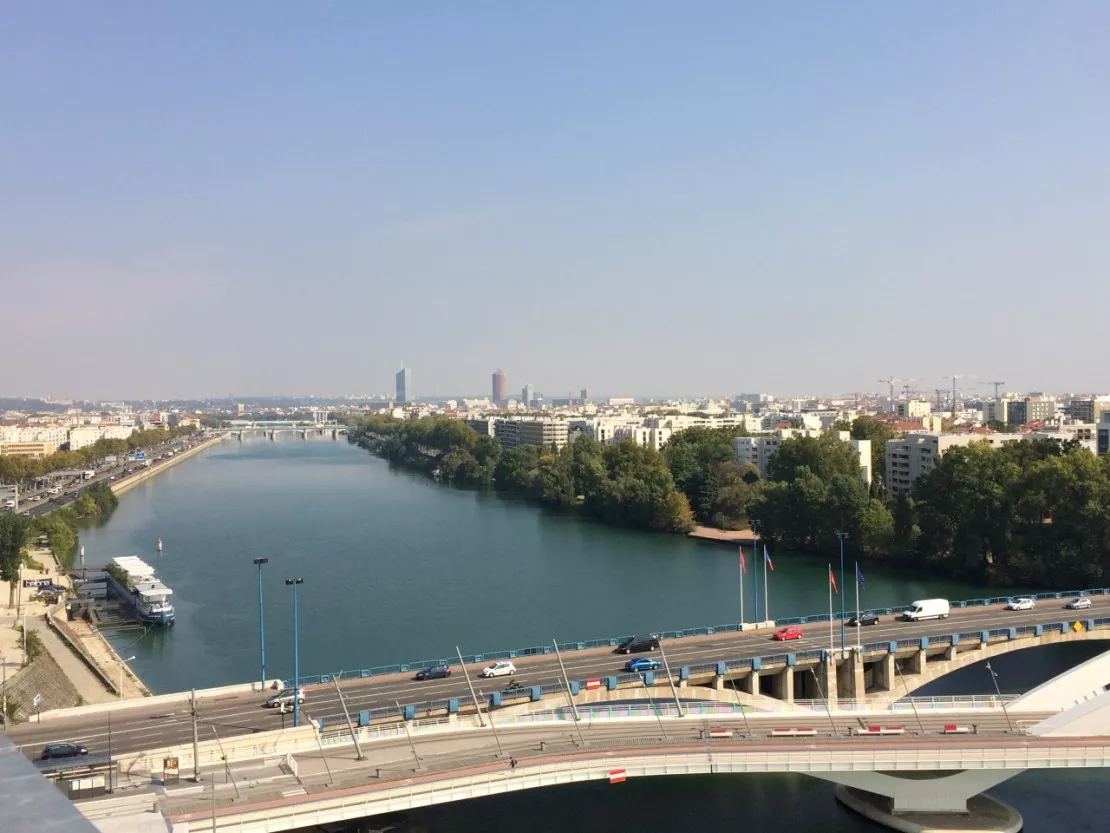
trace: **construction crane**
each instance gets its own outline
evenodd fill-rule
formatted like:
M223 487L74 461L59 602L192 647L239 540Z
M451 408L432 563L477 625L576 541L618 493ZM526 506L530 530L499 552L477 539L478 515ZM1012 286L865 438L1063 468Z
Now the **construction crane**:
M890 378L877 380L878 382L889 385L889 400L891 412L894 412L895 392L895 384L901 380L891 376Z
M943 377L943 378L952 380L952 400L951 404L952 408L952 417L954 420L956 416L957 402L958 397L957 388L957 380L971 378L975 374L954 374Z
M986 383L994 386L994 398L998 401L1000 394L1000 390L1001 386L1006 385L1005 381L991 381Z
M907 384L903 384L901 390L904 398L908 400L913 392L913 383L919 380L912 378L903 381Z
M942 396L946 389L934 389L936 397L936 407L938 415L943 409L943 403Z

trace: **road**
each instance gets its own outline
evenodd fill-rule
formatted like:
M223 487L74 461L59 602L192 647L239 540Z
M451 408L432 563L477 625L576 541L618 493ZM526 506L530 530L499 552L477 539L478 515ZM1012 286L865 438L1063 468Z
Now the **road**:
M121 479L129 473L135 473L141 470L141 464L129 460L118 465L101 467L95 464L91 468L96 471L96 475L88 480L71 481L56 486L62 491L56 495L51 495L47 488L28 491L20 495L17 512L30 517L36 517L73 502L90 486L100 483L111 483ZM181 438L144 450L151 463L150 468L156 468L172 459L165 456L168 452L178 453L186 450L199 442L191 438Z
M896 621L884 616L879 624L863 629L863 643L1023 625L1110 616L1110 597L1092 597L1093 608L1078 612L1063 610L1064 601L1042 602L1036 611L1002 611L1001 606L953 609L950 619L916 623ZM785 644L771 640L769 631L720 634L666 641L664 646L672 672L685 665L739 659L828 646L828 623L803 625L803 638ZM469 693L464 675L458 670L448 679L417 682L408 673L352 680L342 683L344 698L352 715L358 711L453 697L468 702ZM192 721L188 705L137 707L112 716L112 748L120 753L172 745L192 740ZM277 729L292 723L292 717L263 707L266 694L246 693L199 700L198 706L201 740ZM30 755L49 742L74 741L100 751L108 744L108 718L107 713L13 726L8 734L15 743L26 746ZM596 649L563 654L568 678L578 680L621 673L626 657L615 655L608 649ZM562 678L555 655L542 655L515 660L518 670L515 679L525 686L556 682ZM332 716L342 713L342 705L333 685L309 688L302 716ZM468 668L479 695L502 689L508 679L478 680L476 665ZM696 687L687 692L696 698Z

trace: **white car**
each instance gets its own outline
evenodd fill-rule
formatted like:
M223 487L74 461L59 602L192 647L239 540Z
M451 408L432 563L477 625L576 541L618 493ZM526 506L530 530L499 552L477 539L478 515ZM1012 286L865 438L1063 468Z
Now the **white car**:
M1066 604L1066 608L1071 610L1088 609L1092 606L1091 600L1085 596L1081 596L1071 600Z
M481 678L488 678L513 675L517 672L514 664L508 661L498 661L491 665L484 668L480 673Z
M1035 610L1035 603L1033 599L1026 597L1012 599L1005 607L1006 610L1020 611L1031 610Z

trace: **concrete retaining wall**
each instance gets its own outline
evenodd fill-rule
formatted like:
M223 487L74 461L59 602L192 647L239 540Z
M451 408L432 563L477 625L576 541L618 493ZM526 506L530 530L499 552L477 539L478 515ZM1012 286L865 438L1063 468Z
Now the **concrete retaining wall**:
M52 710L41 715L41 720L51 720L72 717L80 717L108 712L143 707L188 703L191 698L191 692L174 692L176 693L139 698L133 698L123 701ZM196 695L198 700L226 695L279 690L283 684L282 679L267 680L265 687L258 683L239 684L209 689L197 690Z
M205 441L194 447L185 451L178 453L155 466L144 468L132 475L111 484L110 488L112 492L118 495L122 494L196 454L227 439L229 435L225 434Z

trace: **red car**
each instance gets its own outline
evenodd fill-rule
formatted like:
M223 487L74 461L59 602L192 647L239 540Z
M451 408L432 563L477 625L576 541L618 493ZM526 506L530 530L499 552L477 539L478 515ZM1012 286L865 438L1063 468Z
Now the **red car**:
M797 626L787 626L775 631L773 639L780 641L792 640L802 638L803 634L802 629Z

